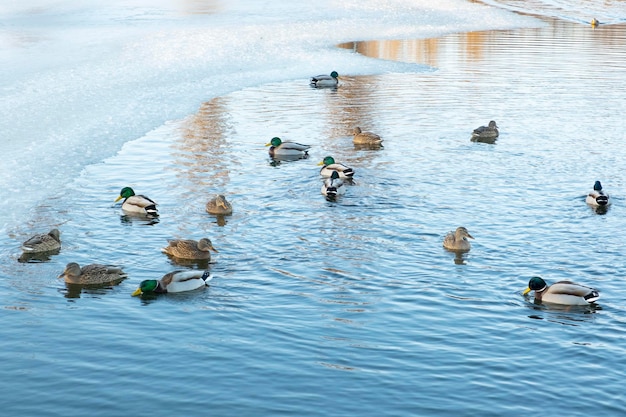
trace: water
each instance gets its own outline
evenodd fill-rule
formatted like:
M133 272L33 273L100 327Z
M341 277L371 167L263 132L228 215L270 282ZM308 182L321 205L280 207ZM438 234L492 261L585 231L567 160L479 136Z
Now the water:
M621 383L625 368L621 333L624 323L623 244L617 231L624 227L623 123L624 27L618 24L592 28L573 19L539 20L468 3L349 3L331 11L290 4L257 10L252 4L188 3L190 7L164 2L156 7L139 3L129 8L113 3L96 13L91 6L43 11L107 38L102 44L86 36L75 42L94 42L93 55L57 64L52 54L38 64L48 69L25 69L3 85L5 97L24 101L24 107L3 105L9 117L1 121L13 142L1 145L16 158L3 161L3 221L1 274L3 407L7 415L282 415L516 415L542 412L549 415L619 415L624 405ZM177 268L159 249L172 237L210 237L217 248L211 288L199 292L141 299L129 297L139 282ZM603 293L597 308L569 309L540 307L520 295L530 276L537 274L551 282L568 278L595 286ZM130 277L119 285L102 288L67 287L56 277L69 261L122 264ZM336 203L323 199L316 163L329 153L357 170L355 182ZM59 226L64 244L61 253L42 263L18 263L19 245L28 235ZM162 216L156 225L124 217L112 202L125 184L157 200ZM272 165L264 144L275 135L313 145L310 159ZM462 224L476 237L471 253L458 257L441 249L443 234ZM583 202L595 179L601 179L615 201L606 214L598 214ZM380 133L386 146L380 150L355 150L349 133L355 125ZM336 69L345 76L338 90L311 90L306 77L325 71L319 67ZM219 220L204 212L204 204L216 191L227 195L235 207L234 215ZM471 129L496 119L502 132L495 145L470 142ZM53 79L75 102L77 114L68 112L69 103L41 86ZM14 64L30 59L25 51L12 46L1 53L18 51ZM78 85L60 76L78 72L86 83ZM31 146L29 125L44 141ZM305 33L290 23L293 19L312 29ZM114 36L104 23L126 31ZM86 17L102 25L81 27ZM211 51L211 63L197 60ZM532 14L552 14L538 6ZM118 80L99 78L112 71ZM26 83L34 89L17 94ZM570 16L583 13L573 6ZM214 40L210 47L197 40Z

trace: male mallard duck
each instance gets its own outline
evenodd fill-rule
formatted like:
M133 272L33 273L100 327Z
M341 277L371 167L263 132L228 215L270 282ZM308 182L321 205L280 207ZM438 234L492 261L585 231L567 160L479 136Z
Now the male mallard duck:
M329 75L319 75L311 77L310 84L312 87L338 87L338 80L339 76L336 71L332 71Z
M592 18L591 23L590 21L591 26L595 28L595 27L599 25L600 23L596 18Z
M166 274L159 280L152 279L142 281L139 286L132 294L132 296L137 296L143 293L173 293L191 291L209 285L208 282L214 277L207 271L174 271Z
M477 128L473 130L472 136L472 140L478 141L483 140L491 140L496 139L499 135L499 131L496 122L492 120L489 122L488 126L482 126Z
M198 260L200 259L205 260L210 260L211 256L210 251L218 252L213 246L209 238L203 238L198 241L193 240L177 239L169 240L168 246L162 249L163 252L174 257L182 259Z
M35 253L48 252L60 250L61 246L60 233L58 229L54 228L47 234L39 234L35 235L24 242L21 247L24 253Z
M269 153L270 157L274 158L278 158L282 157L299 159L308 157L308 150L311 146L288 141L282 141L279 137L275 137L264 146L270 146Z
M540 277L532 277L529 281L528 287L523 292L524 296L534 289L535 300L549 303L567 305L586 305L594 302L599 299L600 295L598 291L592 288L569 281L560 281L548 286L544 280Z
M123 187L120 193L120 196L116 198L115 202L117 202L123 198L125 199L122 205L122 210L129 213L137 214L141 214L149 216L158 216L158 213L155 202L149 198L143 195L136 195L133 189L129 187Z
M596 206L606 206L610 204L609 195L604 192L600 181L595 181L594 186L592 191L590 191L586 198L586 203Z
M360 127L355 127L353 131L354 136L353 139L353 144L357 145L381 146L383 140L382 140L380 136L374 133L366 131L362 131Z
M454 251L468 251L471 249L471 245L467 238L475 239L469 233L465 227L459 227L453 232L449 232L445 237L443 241L443 245L446 249Z
M66 283L73 284L80 284L84 285L112 283L116 281L120 281L128 276L120 267L107 265L95 264L87 265L81 268L77 263L73 262L68 263L63 273L59 275L59 278L64 278Z
M331 197L335 197L341 194L345 191L345 186L343 180L340 179L337 171L332 171L331 176L325 179L321 188L321 192L324 196Z
M334 158L332 156L328 156L316 165L324 165L320 171L320 175L325 178L331 177L332 172L336 172L339 174L339 178L344 179L349 179L353 178L354 170L344 164L335 162Z
M227 201L225 196L220 194L216 194L206 205L206 210L209 214L216 215L228 215L232 214L233 210L231 203Z

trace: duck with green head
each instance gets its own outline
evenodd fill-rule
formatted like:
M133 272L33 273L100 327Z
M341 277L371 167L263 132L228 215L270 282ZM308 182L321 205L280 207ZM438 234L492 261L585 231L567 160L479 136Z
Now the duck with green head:
M319 88L337 87L339 80L339 76L336 71L332 71L329 75L319 75L311 77L310 84L312 87Z
M610 203L609 195L603 189L602 185L600 181L595 181L594 186L592 191L590 191L586 197L586 203L595 206L608 206Z
M270 146L269 153L270 157L275 158L298 159L303 159L308 157L308 151L311 146L289 141L283 141L279 137L275 137L264 146Z
M136 296L147 293L151 293L158 294L183 292L195 290L209 285L209 281L214 277L207 271L192 271L174 271L164 275L160 280L151 279L142 281L137 289L131 295Z
M130 214L136 214L154 217L158 216L157 204L149 198L143 195L136 195L134 191L131 187L124 187L115 201L116 202L124 198L122 205L122 210Z
M323 165L320 171L320 175L325 178L330 178L333 171L336 171L341 179L352 179L355 173L353 169L342 163L337 163L332 156L326 156L322 161L317 164L318 166Z
M537 276L530 279L528 286L523 293L525 295L534 290L534 297L536 301L564 305L587 305L593 303L599 299L600 295L596 289L589 287L567 280L559 281L549 286L542 278Z
M321 188L321 193L325 196L331 198L337 197L345 192L345 185L342 179L340 179L337 171L332 171L331 176L325 179Z

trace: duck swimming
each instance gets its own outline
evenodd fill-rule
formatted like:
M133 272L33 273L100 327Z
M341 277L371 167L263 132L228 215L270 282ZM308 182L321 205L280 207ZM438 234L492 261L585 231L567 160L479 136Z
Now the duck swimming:
M557 282L549 286L546 283L541 277L532 277L529 281L528 288L522 293L525 295L531 291L535 291L534 296L536 301L565 305L587 305L598 300L600 296L599 292L595 289L566 280Z
M321 192L324 196L331 197L335 197L344 193L345 187L343 180L340 179L337 171L332 171L331 176L325 179L323 184L321 188Z
M210 250L217 253L219 252L214 248L209 238L203 238L198 241L187 239L177 239L169 240L168 246L162 249L162 252L174 257L182 259L195 260L210 260L211 258Z
M603 188L600 181L595 181L594 185L593 190L589 192L586 198L586 203L595 206L606 206L610 204L609 195L603 191Z
M374 133L366 131L362 131L360 127L355 127L353 131L353 144L357 145L380 146L383 141L380 136Z
M310 85L313 87L319 88L324 87L338 87L338 82L339 76L336 71L332 71L329 75L319 75L312 77L311 76Z
M24 242L21 248L24 253L31 254L37 253L57 251L61 249L60 233L58 229L54 228L48 234L36 234Z
M492 140L496 139L499 135L499 131L496 122L492 120L489 122L488 126L482 126L477 128L473 130L472 137L472 141L488 140Z
M318 166L323 165L320 171L320 175L325 178L331 178L332 172L336 171L341 179L352 179L355 173L353 169L341 163L337 163L332 156L326 156L322 161L317 164Z
M308 150L311 146L289 141L282 141L279 137L275 137L264 146L270 146L269 153L270 157L274 158L297 159L301 159L308 158Z
M216 215L228 215L232 214L233 210L231 203L227 201L225 196L220 194L216 194L206 205L206 210L209 214Z
M68 263L63 273L59 275L59 278L64 278L65 282L71 284L80 284L84 285L113 283L121 280L127 277L120 267L108 265L94 264L87 265L81 268L78 263L73 262Z
M116 198L115 202L117 202L123 198L125 199L122 205L122 210L130 214L139 214L154 217L158 216L157 204L149 198L143 195L136 195L133 189L129 187L123 187L120 193L120 196Z
M154 293L158 294L169 293L174 293L190 291L209 285L209 281L214 277L207 271L174 271L166 274L159 280L152 279L142 281L139 286L131 295L136 296L146 293Z
M454 251L468 251L471 249L471 245L467 238L474 239L465 227L459 227L453 232L449 232L444 238L443 243L443 247L449 250Z

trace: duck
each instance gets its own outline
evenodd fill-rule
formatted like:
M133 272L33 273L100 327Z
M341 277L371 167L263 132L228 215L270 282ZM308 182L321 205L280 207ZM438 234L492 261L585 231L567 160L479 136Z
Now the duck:
M187 271L179 270L165 274L160 280L152 279L142 281L139 286L131 295L136 296L146 293L154 293L158 294L169 293L175 293L195 290L209 285L209 281L213 278L209 271L195 271L197 270Z
M383 140L382 140L380 136L374 133L366 131L362 131L360 127L355 127L353 131L353 144L357 145L381 146Z
M64 278L65 282L69 284L79 284L83 285L112 283L123 279L127 277L127 274L123 271L121 267L109 265L95 264L86 265L81 268L78 263L70 262L66 266L62 274L59 275L59 278Z
M610 203L609 195L604 192L600 181L595 181L594 185L593 190L589 192L586 198L586 203L595 206L608 206Z
M174 257L182 259L197 260L201 259L204 260L210 260L211 256L210 251L218 253L218 250L214 248L209 238L203 238L198 241L187 239L174 239L167 241L169 242L168 246L162 249L162 252Z
M349 179L353 178L354 174L354 170L342 163L337 163L332 156L326 156L322 161L317 164L318 166L323 165L320 171L320 175L325 178L331 178L332 172L336 172L339 174L339 178L344 179Z
M128 213L146 215L151 217L155 217L159 215L156 207L157 205L153 200L143 195L136 195L134 191L131 187L125 187L121 189L120 195L116 198L115 203L124 198L122 206L122 210Z
M548 303L566 305L587 305L593 303L599 299L600 295L596 289L589 287L567 280L559 281L549 286L546 283L541 277L536 276L531 278L527 287L523 293L525 295L534 290L534 296L536 301L542 301Z
M324 87L338 87L338 82L339 76L336 71L332 71L329 75L319 75L312 77L311 76L310 85L313 87L319 88Z
M36 234L23 243L21 248L25 254L59 251L61 247L60 232L56 227L46 234Z
M595 27L599 25L600 23L596 18L592 18L591 23L590 21L591 26L595 28Z
M264 146L270 146L269 153L270 157L274 158L301 159L308 158L308 150L310 147L310 145L306 145L294 142L286 141L282 141L279 137L275 137Z
M488 126L482 126L477 128L473 130L472 136L472 140L476 141L485 140L493 140L499 137L499 131L496 122L492 120L489 122Z
M216 215L229 215L233 213L232 203L228 202L225 196L220 194L216 194L206 205L206 210L209 214Z
M341 180L337 171L332 171L331 176L325 179L321 188L321 192L324 196L331 197L335 197L341 194L345 191L345 186L343 180Z
M468 251L471 249L471 245L467 238L475 239L471 234L470 234L466 228L461 226L457 228L454 232L449 232L445 237L443 241L443 247L449 250L456 251Z

